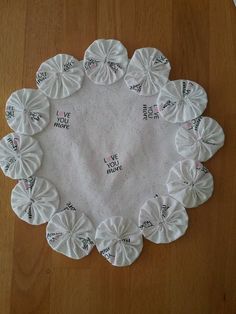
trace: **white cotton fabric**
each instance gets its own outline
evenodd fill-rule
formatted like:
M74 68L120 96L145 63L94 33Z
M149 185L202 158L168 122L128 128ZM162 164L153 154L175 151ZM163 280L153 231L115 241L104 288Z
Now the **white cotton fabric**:
M33 175L40 166L42 160L43 152L37 140L29 136L14 133L10 133L1 139L0 144L0 165L2 170L5 175L13 179L18 179L27 178Z
M169 73L171 68L168 59L160 51L155 48L142 48L136 50L133 55L128 66L127 72L124 79L129 89L140 95L144 96L148 96L157 94L162 86L168 81Z
M37 177L31 177L27 179L21 179L16 185L12 191L11 196L11 205L13 210L18 217L28 223L34 225L39 225L44 223L48 221L56 211L59 205L59 196L57 191L53 184L52 184L47 180L43 178Z
M73 207L72 209L66 207L63 211L55 214L50 220L47 225L46 232L46 236L48 243L52 249L68 257L75 259L80 259L88 255L91 251L94 246L94 238L95 232L94 228L92 224L88 218L84 213Z
M170 169L167 180L167 187L169 195L177 200L187 208L196 207L203 203L209 199L213 192L213 178L211 174L206 167L205 167L198 161L187 159L177 163Z
M142 235L137 225L132 221L123 217L111 217L101 222L96 231L95 240L97 248L100 253L105 258L114 266L127 266L132 264L138 257L142 251L143 243Z
M151 241L155 243L168 243L173 241L179 238L185 233L188 226L188 216L184 207L178 202L174 199L168 196L159 196L149 200L145 202L140 211L139 218L139 226L141 229L144 237Z
M71 95L75 92L81 88L84 76L84 72L82 62L80 62L71 55L63 54L59 54L42 63L39 68L36 74L36 82L38 87L44 94L50 98L57 99L65 98Z
M222 129L211 119L199 118L207 105L207 95L203 88L196 83L188 80L168 81L170 65L166 57L156 48L145 48L136 50L130 62L125 48L119 41L99 39L92 43L85 52L83 61L78 61L71 55L60 54L43 62L36 74L36 82L39 90L24 89L13 93L7 101L6 116L9 125L16 133L7 134L0 142L0 165L5 175L20 180L12 192L12 208L21 219L33 224L43 223L50 218L47 228L47 241L54 250L74 259L79 259L89 254L95 243L95 230L93 226L97 227L96 236L96 245L99 251L113 266L129 266L139 255L142 249L142 234L148 239L156 243L167 243L175 240L184 234L187 228L188 218L184 207L195 207L206 201L213 193L213 178L206 168L196 159L205 160L209 158L223 145L224 137ZM58 193L61 197L58 206Z
M201 116L197 118L187 122L181 125L176 134L175 140L177 152L184 157L193 159L201 161L205 161L209 159L223 146L224 142L224 134L223 130L219 124L213 119L208 117L203 117Z
M168 121L172 123L181 123L195 118L201 115L205 109L207 104L207 95L204 89L200 85L195 82L188 80L176 80L174 81L170 81L164 85L160 92L158 96L157 102L159 107L159 111L162 117Z
M11 95L7 100L5 112L7 121L9 126L16 132L22 134L28 135L32 135L41 131L46 127L49 122L49 104L48 100L39 90L31 89L22 89L14 92Z
M97 39L89 46L84 55L84 68L87 75L94 83L104 85L109 85L114 83L120 79L125 74L128 62L128 58L127 51L120 41L112 39Z
M96 227L105 219L112 216L121 216L132 219L138 226L138 217L140 208L146 200L153 197L157 194L167 194L166 181L169 170L177 161L183 159L175 149L175 135L180 125L167 122L157 113L156 96L145 97L131 93L122 79L111 85L101 85L95 84L85 75L83 88L65 100L50 100L51 106L51 120L47 128L35 136L42 146L44 153L44 162L36 175L47 178L57 186L61 199L61 208L69 200L73 205L78 203Z

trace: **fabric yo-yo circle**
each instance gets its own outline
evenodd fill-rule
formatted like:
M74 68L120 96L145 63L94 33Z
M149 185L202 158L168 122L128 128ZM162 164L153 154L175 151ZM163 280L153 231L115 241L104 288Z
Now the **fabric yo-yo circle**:
M1 139L0 144L0 165L2 170L5 175L14 179L18 179L27 178L33 175L40 166L43 154L42 150L37 140L29 136L14 133L10 133Z
M84 77L84 72L82 64L76 59L73 56L65 54L59 54L42 63L39 68L36 74L36 82L39 89L48 97L54 99L59 99L68 97L81 88Z
M164 85L160 92L158 96L157 102L159 107L159 112L162 117L168 121L172 123L186 122L187 121L200 116L205 109L207 104L207 95L204 89L198 84L192 81L188 80L176 80L174 81L170 81Z
M179 162L170 169L167 181L167 187L169 195L176 199L187 208L196 207L203 203L209 199L213 192L213 178L211 174L206 167L205 167L198 161L188 159Z
M176 148L179 154L186 158L189 158L201 161L205 161L212 157L216 152L219 149L224 145L224 134L223 130L219 124L213 119L208 117L204 117L200 116L200 117L187 122L182 125L178 130L175 138Z
M22 134L28 135L32 135L41 131L48 125L49 121L49 104L48 100L39 90L29 89L21 89L13 92L7 101L6 106L5 112L7 121L9 126L16 132Z
M120 41L112 39L101 39L99 40L95 40L88 48L85 53L84 58L84 68L87 75L94 83L104 85L109 85L114 83L124 76L128 62L128 58L127 51Z
M31 224L36 225L42 224L48 221L56 211L59 205L59 196L57 191L55 187L47 180L43 178L37 177L32 177L25 179L21 179L16 185L12 191L11 198L11 205L13 210L19 218Z
M95 238L96 245L98 250L102 256L106 258L112 265L117 266L127 266L133 263L138 257L142 251L143 243L142 235L138 227L135 223L128 219L121 217L115 216L117 217L111 217L103 221L97 228Z
M46 236L48 243L52 249L62 254L74 259L80 259L88 255L91 251L94 246L94 238L95 232L94 228L92 224L88 218L84 213L73 207L74 208L65 208L63 211L59 212L52 216L47 225L46 232Z
M136 50L133 55L128 66L127 72L124 79L126 83L130 90L135 92L143 96L148 96L157 94L160 90L160 89L168 80L169 73L171 68L168 59L158 50L154 48L142 48Z
M158 196L158 197L148 200L141 208L139 216L139 226L142 231L144 237L151 241L155 243L168 243L173 241L177 239L182 236L185 232L188 226L188 216L184 207L178 202L174 199L168 196Z

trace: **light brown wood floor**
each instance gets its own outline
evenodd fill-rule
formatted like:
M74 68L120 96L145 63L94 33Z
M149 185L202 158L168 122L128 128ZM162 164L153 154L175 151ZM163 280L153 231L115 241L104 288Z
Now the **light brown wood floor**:
M136 263L130 267L122 269L113 267L100 256L95 249L90 256L80 261L73 261L53 252L45 241L45 225L38 227L31 227L16 218L10 207L10 194L15 182L0 174L0 313L81 314L107 313L112 314L154 313L163 314L236 314L235 240L236 184L236 145L235 141L236 131L236 10L232 0L177 0L143 1L139 0L109 1L44 0L38 1L12 0L8 1L0 0L0 63L1 137L10 131L4 119L5 102L12 91L24 87L35 87L35 72L42 61L60 52L71 54L81 59L85 50L92 41L98 38L118 38L127 47L130 57L136 48L148 46L157 47L166 54L172 63L171 79L188 78L198 82L206 88L209 96L209 103L206 113L217 120L224 128L226 135L226 145L207 164L215 179L215 194L208 202L196 209L188 210L190 218L190 226L186 236L169 245L154 245L146 240L142 254Z

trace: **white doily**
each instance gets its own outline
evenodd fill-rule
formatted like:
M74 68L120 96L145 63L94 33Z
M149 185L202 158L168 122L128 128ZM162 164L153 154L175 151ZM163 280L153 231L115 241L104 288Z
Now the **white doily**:
M132 264L140 255L143 243L142 236L155 243L167 243L176 240L186 232L188 225L188 218L185 208L196 207L209 199L213 192L213 178L205 166L199 163L212 157L224 142L224 131L214 119L200 116L207 106L207 96L205 90L198 83L188 80L169 81L170 63L158 49L152 48L137 49L129 61L126 49L118 40L108 39L100 39L92 43L85 52L84 59L79 61L71 55L60 54L43 62L36 74L36 83L39 90L24 89L14 92L6 103L6 116L8 124L15 132L4 137L0 142L0 165L4 174L14 179L20 179L12 192L11 204L14 211L21 219L32 224L39 224L47 222L46 238L52 249L74 259L79 259L89 254L94 246L113 266L126 266Z

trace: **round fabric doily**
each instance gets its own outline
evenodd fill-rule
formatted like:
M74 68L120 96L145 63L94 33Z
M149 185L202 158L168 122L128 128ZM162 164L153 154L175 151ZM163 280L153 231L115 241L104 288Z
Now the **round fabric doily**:
M55 250L71 258L78 259L88 255L94 246L114 266L126 266L132 264L141 253L143 244L142 236L157 244L175 241L186 232L188 224L186 208L195 207L206 201L213 194L213 177L201 162L211 158L224 143L224 132L216 121L210 118L201 116L207 105L207 95L203 87L198 83L188 80L169 81L170 63L166 56L156 48L144 48L136 50L129 62L125 47L117 40L110 40L99 39L92 43L85 52L83 60L79 61L71 55L59 54L43 62L36 73L37 90L25 89L14 92L6 103L6 118L9 125L15 132L4 137L0 142L0 165L5 175L20 181L12 191L12 208L19 217L28 223L37 224L48 222L46 236L49 245Z

